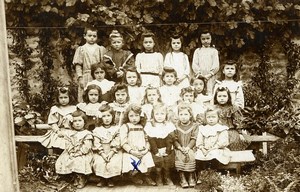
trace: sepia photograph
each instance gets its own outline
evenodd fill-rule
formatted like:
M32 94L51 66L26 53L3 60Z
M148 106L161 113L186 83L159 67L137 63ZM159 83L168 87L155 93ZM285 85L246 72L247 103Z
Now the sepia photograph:
M1 150L4 154L0 172L1 188L4 192L105 192L123 191L138 192L267 192L300 192L300 0L1 0L0 5L0 66Z

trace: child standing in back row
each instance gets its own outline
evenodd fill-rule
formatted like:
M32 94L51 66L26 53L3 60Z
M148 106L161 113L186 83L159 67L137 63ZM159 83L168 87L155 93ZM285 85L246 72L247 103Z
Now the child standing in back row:
M142 81L142 86L145 87L151 85L149 86L156 87L160 87L161 85L161 81L160 77L162 73L163 67L163 56L161 53L157 52L154 51L155 43L154 38L155 40L155 35L151 32L147 32L142 34L142 41L144 49L144 52L140 53L138 53L136 57L135 64L136 67L138 72L140 73Z
M103 60L104 52L105 54L106 50L104 47L97 44L97 36L98 38L97 32L98 32L96 28L92 27L87 27L84 31L84 38L87 42L83 45L78 47L76 50L73 60L73 65L75 65L75 69L77 77L78 84L78 102L82 102L83 90L86 85L88 82L93 80L93 79L90 73L91 73L91 65L94 64L99 63Z
M211 39L212 41L211 33L207 31L203 31L200 36L200 40L202 45L202 47L196 49L193 55L192 67L194 74L195 78L196 77L200 75L206 78L207 82L207 93L211 95L213 91L213 87L216 79L216 75L219 70L219 57L218 52L215 48L211 46Z
M104 56L105 64L107 68L107 76L109 80L119 83L122 81L124 74L128 67L133 66L134 66L134 58L132 53L128 50L123 50L124 43L124 39L122 35L116 30L113 30L109 36L110 44L111 45L107 52L106 52Z
M176 34L174 34L171 38L171 45L172 51L166 54L164 62L164 66L174 68L177 74L177 78L176 83L180 88L184 88L189 86L190 85L189 81L190 75L190 66L188 58L188 56L180 50L182 50L183 37Z

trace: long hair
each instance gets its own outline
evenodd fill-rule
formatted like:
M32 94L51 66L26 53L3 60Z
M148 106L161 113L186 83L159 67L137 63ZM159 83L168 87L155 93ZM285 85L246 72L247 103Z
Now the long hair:
M120 84L115 84L117 85L113 86L112 91L113 95L113 99L114 101L116 100L115 93L120 90L125 90L127 94L126 102L130 101L129 100L129 96L128 89L127 85L123 83L118 83Z
M142 115L142 109L141 105L134 103L130 104L126 109L124 114L123 123L125 124L130 122L128 116L129 112L132 111L135 113L140 114L140 121L139 123L144 126L146 122L146 118Z
M190 82L191 85L194 85L192 84L196 81L194 80L199 80L203 81L204 85L203 89L201 93L205 95L207 94L207 82L206 78L200 75L196 76L198 77L193 77Z
M83 96L83 100L85 103L89 103L90 102L88 96L89 91L93 89L96 89L97 90L99 95L98 98L98 102L101 102L102 100L102 92L101 88L97 85L93 84L90 85L89 84L84 92Z
M94 74L96 70L100 68L101 69L105 72L105 77L104 78L108 77L107 76L107 70L106 72L107 69L104 64L103 62L99 62L101 63L92 64L91 67L91 75L93 79L95 79L95 75Z
M235 81L239 81L239 71L238 66L236 61L232 60L228 60L228 61L224 63L221 67L221 71L220 69L221 73L220 80L224 80L225 78L225 73L224 75L223 71L226 65L231 65L235 67L235 71L236 71L235 75L233 76L233 80Z
M152 86L148 87L145 89L144 99L143 100L143 104L148 104L149 102L147 96L147 92L150 90L156 90L156 91L158 95L158 102L162 102L160 90L159 92L159 88L155 87L150 87Z
M226 92L228 96L228 100L226 104L226 105L230 105L230 106L232 105L231 96L229 89L226 87L218 87L215 92L214 98L213 101L216 106L218 103L217 98L217 94L220 92L226 91L224 92Z
M74 96L74 94L72 88L73 87L69 87L65 86L67 87L57 87L57 89L55 93L55 104L56 106L60 106L59 99L60 98L58 98L60 94L67 94L69 98L69 103L67 104L71 105L75 105L76 104L76 100Z
M187 110L190 114L190 121L193 121L194 120L193 116L193 112L190 104L182 102L181 101L178 105L178 110L177 115L179 115L180 111L185 110Z
M139 88L141 86L142 82L141 76L140 75L137 71L136 67L129 67L126 71L124 76L123 77L123 83L128 84L126 77L127 79L127 72L132 72L136 73L137 77L137 81L136 84Z

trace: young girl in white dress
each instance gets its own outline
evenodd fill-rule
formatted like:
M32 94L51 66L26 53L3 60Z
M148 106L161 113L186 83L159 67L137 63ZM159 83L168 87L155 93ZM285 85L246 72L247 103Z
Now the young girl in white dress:
M177 73L177 79L176 83L178 87L182 88L190 86L189 80L190 76L190 64L188 58L186 54L182 52L182 48L183 40L182 36L180 36L176 34L174 34L171 38L171 45L172 51L166 54L164 61L164 66L174 68Z
M144 87L141 87L141 79L140 75L137 71L135 67L131 67L127 69L124 76L124 83L128 86L129 102L130 103L135 103L142 104L142 102L144 95L144 91L145 91Z
M101 90L102 94L102 100L109 102L111 101L111 97L110 92L112 88L115 84L115 82L107 80L106 77L106 70L103 64L101 63L97 63L99 64L92 64L91 67L91 75L93 79L92 81L88 82L86 87L85 88L86 90L87 86L88 86L92 84L99 86Z
M70 123L70 118L68 118L75 110L76 112L75 100L69 88L67 87L60 87L57 91L56 96L56 100L57 104L51 107L50 112L48 116L48 124L50 125L52 129L45 134L40 140L40 143L45 147L50 148L55 147L53 148L65 149L65 142L64 138L60 137L59 138L58 132L60 132L71 128Z
M113 121L115 112L113 110L109 105L102 105L99 110L102 114L100 121L101 126L97 126L93 131L94 140L93 145L94 156L93 165L93 170L96 176L101 177L101 181L96 186L101 187L105 185L105 181L109 187L113 187L114 185L113 179L117 176L121 175L122 167L122 152L120 144L119 129L120 127L114 125Z
M83 96L83 101L85 102L77 104L77 108L85 113L88 118L87 122L86 123L87 129L91 131L92 130L94 129L96 124L97 124L99 117L101 117L101 114L99 110L100 106L101 106L107 102L103 101L102 103L101 95L102 97L102 92L100 87L94 84L90 84L92 85L87 86Z
M152 113L153 105L158 103L162 103L161 96L159 89L160 88L152 87L147 87L145 90L145 94L142 107L142 115L145 116L148 121L152 119Z
M83 36L86 41L87 42L83 45L78 47L75 52L73 60L73 64L75 67L78 83L78 102L82 102L83 100L82 99L84 88L88 82L93 80L91 74L90 75L91 69L91 65L103 61L103 57L106 50L104 47L97 44L98 34L97 36L98 31L96 28L92 27L86 27L84 31L84 36Z
M150 145L150 150L152 154L154 160L156 172L156 182L157 186L163 185L163 182L168 185L173 185L170 174L172 168L174 168L174 157L173 144L174 132L176 129L173 123L167 121L168 114L166 105L159 103L153 106L153 118L151 122L147 122L145 126L145 131L148 137Z
M229 163L230 159L230 151L227 147L229 143L228 136L228 126L219 124L219 113L218 109L214 108L208 108L205 113L205 119L206 125L199 127L198 135L196 141L196 148L197 150L195 154L196 164L197 164L198 178L201 178L200 171L208 167L213 168L218 165L216 164L219 162L225 165ZM199 180L196 182L198 183L201 181Z
M91 167L93 156L92 147L93 137L91 132L85 129L85 126L87 119L86 115L81 111L76 111L72 113L72 124L71 122L72 129L59 134L64 137L66 141L66 146L63 152L58 158L55 164L56 173L61 174L69 174L74 173L76 177L74 183L77 188L82 188L86 185L87 179L87 175L92 174L92 165Z
M142 40L144 51L145 52L139 53L136 56L135 65L137 69L141 76L142 82L142 86L144 87L148 86L159 87L161 86L161 81L160 77L162 73L163 67L163 56L161 53L157 52L154 51L155 43L155 35L151 32L146 32L142 34Z
M163 74L162 73L163 87L162 85L159 89L161 96L162 102L168 106L169 107L174 107L174 106L179 99L180 101L180 92L181 90L179 86L175 84L177 76L177 71L176 73L175 69L168 67L164 67Z
M213 87L216 79L216 75L219 70L219 57L217 49L211 46L211 39L212 41L211 33L207 31L203 31L200 36L200 42L201 40L202 47L196 49L193 55L192 67L194 74L195 78L199 75L200 75L206 78L207 82L207 93L211 95L213 91Z
M216 89L220 87L226 87L229 89L231 97L232 104L238 107L243 108L244 108L244 96L242 86L242 82L240 81L238 81L238 74L237 65L235 61L229 60L231 61L228 61L222 66L221 81L216 81L217 83L215 84L214 91L215 94Z
M125 113L124 119L124 123L120 129L121 146L124 150L123 158L123 162L122 173L135 172L143 173L142 174L145 182L150 185L155 185L155 183L150 177L150 172L149 174L150 168L155 166L150 150L150 145L146 134L144 130L144 120L141 116L142 111L140 105L136 104L130 104ZM136 182L138 181L135 176L132 181Z

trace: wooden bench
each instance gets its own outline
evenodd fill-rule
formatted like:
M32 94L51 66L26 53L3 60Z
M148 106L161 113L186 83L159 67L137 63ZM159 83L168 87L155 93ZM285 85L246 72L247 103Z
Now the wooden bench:
M231 158L230 163L226 165L221 165L217 167L220 169L235 169L237 174L240 174L242 166L246 163L255 161L255 158L252 150L246 150L242 151L231 151ZM252 142L262 143L262 151L264 155L267 155L268 147L268 143L266 142L273 142L279 139L279 137L273 135L265 132L261 135L252 135L250 136L244 135L245 139Z

